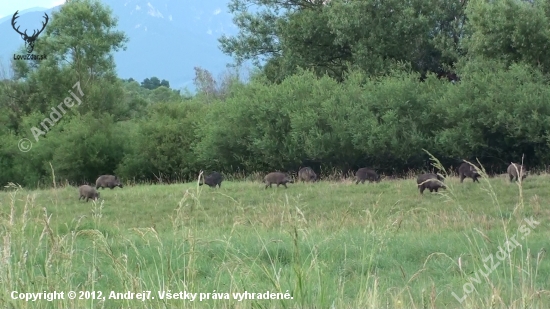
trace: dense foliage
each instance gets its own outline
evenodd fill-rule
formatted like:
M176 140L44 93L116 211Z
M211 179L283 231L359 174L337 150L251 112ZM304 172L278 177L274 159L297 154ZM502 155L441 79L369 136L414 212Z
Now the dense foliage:
M220 37L221 49L239 60L266 60L246 83L239 80L238 73L229 73L217 82L207 70L195 67L197 94L184 95L156 77L140 82L118 79L111 53L123 47L129 38L116 29L116 20L109 9L93 0L76 0L67 3L54 15L36 45L35 53L48 53L47 61L13 61L12 74L5 74L0 87L0 183L15 182L28 186L50 182L53 169L56 178L74 183L93 182L99 174L117 174L127 179L146 180L190 180L202 170L216 170L227 173L242 172L294 171L306 165L328 172L337 169L346 171L369 165L388 175L427 167L427 150L442 160L446 166L456 166L460 159L479 160L488 168L501 173L510 161L520 161L523 154L528 167L544 167L550 159L550 89L548 82L550 51L550 2L513 0L385 1L235 0L229 6L241 31L236 37ZM45 130L42 124L75 88L77 81L83 91L82 104L66 107L62 117ZM20 151L22 138L28 138L33 146L28 152ZM45 134L34 138L32 127L44 130ZM259 10L247 11L255 3Z

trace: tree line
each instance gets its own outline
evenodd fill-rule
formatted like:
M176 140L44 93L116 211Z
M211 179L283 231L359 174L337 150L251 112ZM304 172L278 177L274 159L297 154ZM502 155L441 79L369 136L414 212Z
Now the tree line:
M529 168L545 168L550 155L550 88L548 84L550 5L548 1L497 0L489 2L480 0L447 1L417 0L407 2L391 1L232 0L229 6L241 31L237 36L220 38L222 51L233 56L237 66L250 59L258 65L245 82L237 70L229 70L219 79L203 68L195 67L196 94L170 89L169 82L153 77L140 83L132 79L124 80L117 77L111 53L125 47L128 37L120 31L109 8L95 0L77 0L66 3L51 19L34 50L49 57L41 61L14 61L0 84L0 183L15 182L28 187L51 184L53 167L57 180L75 184L92 183L100 174L113 174L138 181L185 181L195 179L201 170L215 170L226 174L296 170L308 165L323 174L369 166L386 175L400 174L412 169L428 169L426 150L438 157L445 166L457 166L462 159L479 160L490 171L501 173L511 161L518 162L523 156ZM77 80L83 93L82 104L72 106L37 140L31 132L61 104ZM20 151L21 139L29 139L32 149ZM249 12L252 3L257 9Z

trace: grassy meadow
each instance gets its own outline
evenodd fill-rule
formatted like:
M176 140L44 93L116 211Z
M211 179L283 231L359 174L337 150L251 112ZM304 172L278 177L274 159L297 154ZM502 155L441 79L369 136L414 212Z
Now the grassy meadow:
M56 184L56 189L29 191L12 185L0 193L1 229L0 281L3 287L0 297L2 308L443 308L550 308L550 266L548 256L550 209L550 174L528 176L521 185L509 182L505 175L481 179L479 184L467 178L462 185L457 177L447 177L448 190L420 195L414 178L355 185L352 179L289 184L287 190L283 187L267 189L258 181L224 181L218 190L193 183L162 185L127 185L122 189L100 190L102 199L97 202L78 201L78 188ZM10 298L12 290L21 293L65 291L65 300L27 302ZM208 300L159 299L158 291L211 293ZM289 293L291 299L234 299L233 293ZM111 291L122 293L150 291L152 299L109 299ZM66 292L71 291L102 291L100 299L68 299ZM507 255L498 254L498 247L515 234L520 244ZM539 222L527 236L517 230L530 217ZM500 264L488 273L483 266L492 267L491 262Z

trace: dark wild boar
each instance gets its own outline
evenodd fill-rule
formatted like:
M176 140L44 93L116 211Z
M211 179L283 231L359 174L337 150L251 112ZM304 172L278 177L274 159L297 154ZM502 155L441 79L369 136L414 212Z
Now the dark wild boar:
M374 170L367 168L360 168L356 173L356 184L359 184L359 182L364 183L366 179L367 180L372 183L373 182L380 182L381 178L380 177Z
M507 171L510 179L510 183L514 181L514 178L517 182L519 180L518 173L522 180L522 181L528 176L528 172L526 170L525 166L513 162L508 166Z
M118 186L118 187L123 188L123 186L120 180L117 176L109 175L102 175L101 177L100 175L96 181L96 187L97 189L102 188L108 188L112 189Z
M79 195L80 193L79 201L82 199L86 198L86 202L88 202L89 199L95 200L99 199L100 195L100 193L96 191L96 189L88 185L83 185L79 187Z
M266 184L265 190L269 187L271 188L272 184L277 184L277 187L282 184L286 188L288 188L286 184L287 183L293 183L293 181L291 177L287 174L280 172L272 172L265 176L264 181Z
M318 181L318 178L315 172L309 167L305 167L301 169L300 169L298 173L298 179L303 182L314 182Z
M442 176L435 174L431 173L427 173L425 174L419 175L417 179L417 186L419 187L420 193L422 195L425 189L429 189L430 192L434 192L432 191L438 192L438 189L446 189L446 187L444 183L443 184L444 179Z
M479 182L478 177L482 176L477 172L476 168L468 163L464 162L459 166L458 172L460 177L460 182L462 183L464 179L468 177L473 179L473 182Z
M215 188L217 185L220 189L221 188L221 184L223 180L223 176L220 173L216 172L212 172L212 173L205 177L204 178L203 183L200 183L199 186L202 186L204 183L212 188Z

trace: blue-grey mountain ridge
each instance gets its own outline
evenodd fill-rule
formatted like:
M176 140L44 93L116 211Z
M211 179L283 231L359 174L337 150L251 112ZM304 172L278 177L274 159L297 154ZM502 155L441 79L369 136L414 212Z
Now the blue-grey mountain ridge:
M118 20L118 30L123 30L129 39L126 51L118 51L114 55L118 75L122 78L132 78L138 81L155 76L170 81L171 88L178 89L185 87L193 91L194 66L199 66L210 71L216 79L225 70L227 64L232 63L232 59L220 51L218 38L223 34L233 35L239 33L232 21L232 17L227 8L228 0L211 0L207 1L187 0L101 0L104 4L110 7ZM24 42L11 26L11 16L0 18L0 60L5 70L14 53L24 46ZM60 6L51 9L33 8L20 11L16 24L21 26L20 30L27 29L29 34L40 27L45 12L51 17L53 10L58 11Z

